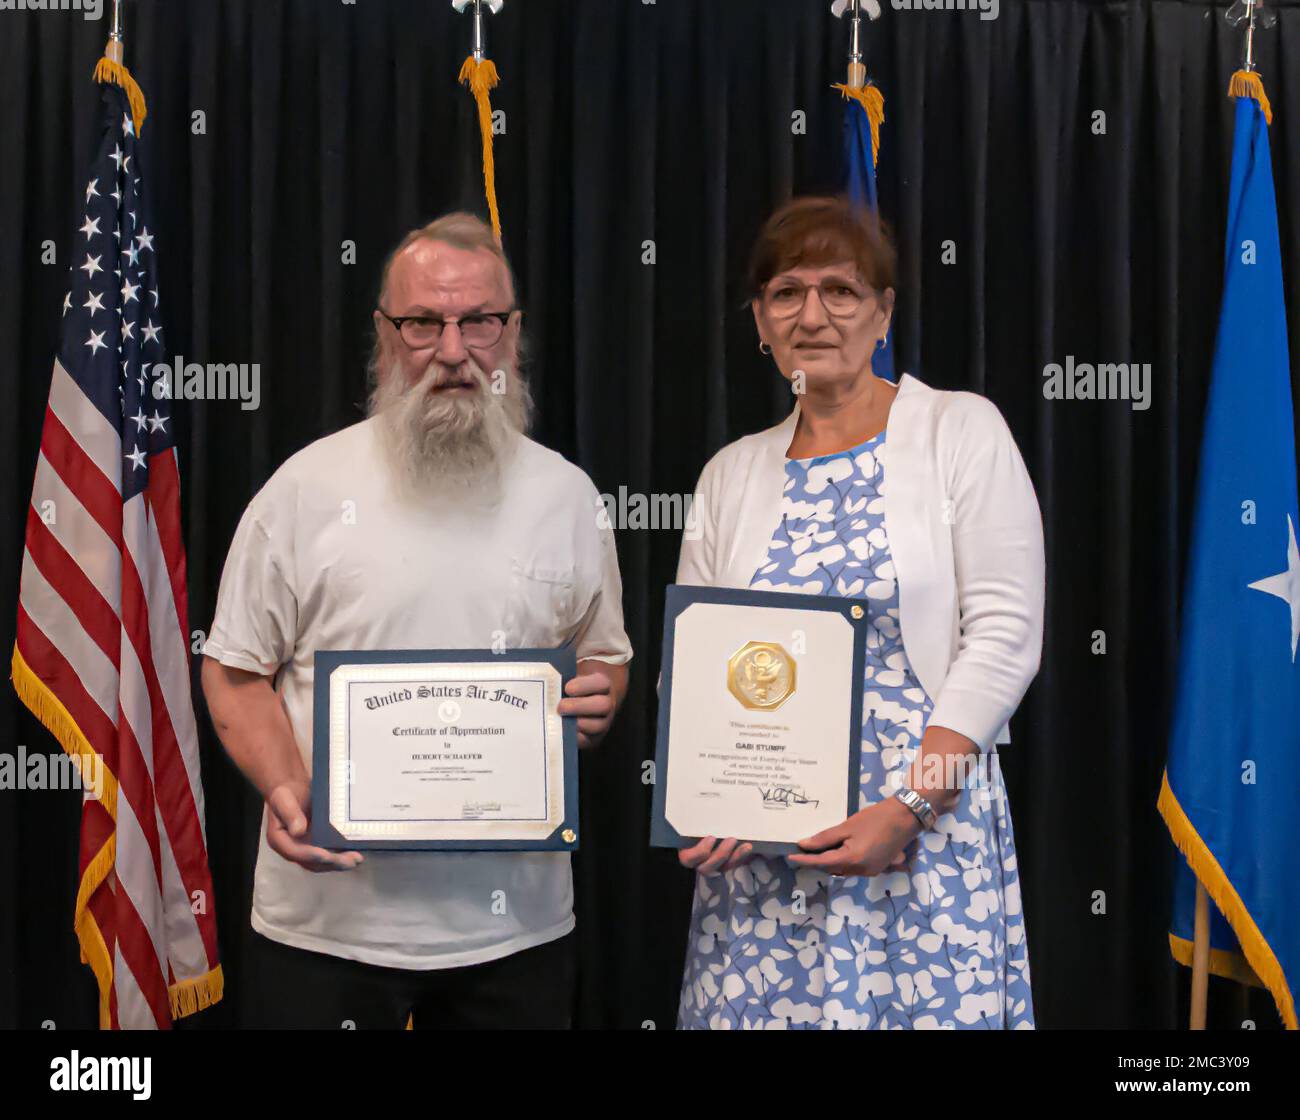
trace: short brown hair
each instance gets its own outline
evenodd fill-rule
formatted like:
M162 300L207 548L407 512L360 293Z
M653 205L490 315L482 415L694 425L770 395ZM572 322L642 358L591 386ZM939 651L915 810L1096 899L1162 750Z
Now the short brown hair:
M895 286L896 252L887 228L871 211L843 196L807 196L792 199L784 204L769 217L759 234L751 255L748 276L750 298L757 298L774 276L795 267L825 265L845 260L853 261L863 281L878 293Z

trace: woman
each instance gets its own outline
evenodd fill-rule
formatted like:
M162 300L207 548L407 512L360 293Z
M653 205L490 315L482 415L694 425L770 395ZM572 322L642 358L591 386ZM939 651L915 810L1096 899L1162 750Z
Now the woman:
M749 279L760 348L792 384L797 404L784 423L726 446L705 466L697 490L698 527L683 543L677 582L851 597L863 600L869 620L861 757L860 811L838 826L801 841L799 854L764 860L733 838L706 837L679 855L698 875L678 1024L684 1028L1033 1028L1033 1010L1012 827L994 744L1009 741L1006 725L1038 668L1042 637L1044 566L1041 514L1020 454L997 408L977 394L934 390L905 374L897 386L871 375L871 353L886 337L894 302L894 251L872 218L840 199L807 198L790 201L767 221L753 252Z

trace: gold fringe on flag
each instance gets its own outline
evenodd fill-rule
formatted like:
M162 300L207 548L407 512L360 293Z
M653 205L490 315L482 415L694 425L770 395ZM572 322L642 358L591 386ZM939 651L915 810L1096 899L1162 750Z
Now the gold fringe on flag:
M1257 72L1238 70L1232 75L1228 93L1231 98L1249 97L1259 102L1267 124L1272 125L1271 105L1267 97L1262 80Z
M879 88L871 84L858 88L852 87L842 83L837 83L832 87L840 92L845 99L855 101L862 105L868 116L872 142L872 154L873 166L878 165L879 131L884 119L884 102L883 95Z
M126 91L137 137L147 116L147 108L143 93L126 66L105 56L100 59L95 68L94 77L97 82L117 84Z
M173 1019L183 1018L218 1002L224 997L224 976L220 964L200 977L173 983L169 988L169 1000Z
M1217 961L1212 953L1211 969L1217 974L1240 980L1246 963L1272 995L1284 1024L1289 1031L1298 1028L1295 1002L1277 955L1267 941L1232 883L1181 807L1169 784L1167 773L1163 778L1157 806L1176 846L1186 859L1190 868L1230 926L1241 948L1244 962L1226 967L1226 955L1221 952ZM1171 937L1171 950L1176 959L1181 959L1175 939Z
M498 85L499 79L495 64L490 60L476 61L472 55L463 63L458 80L461 84L467 84L476 101L482 139L484 183L493 231L499 243L501 239L501 226L496 194L492 131L491 109L489 91Z
M92 788L96 773L100 801L115 823L118 792L117 780L95 751L64 705L28 665L15 644L12 660L12 680L19 699L53 735L78 767L84 788ZM96 977L99 991L99 1019L101 1030L110 1027L109 1001L113 980L113 962L104 938L89 907L89 900L112 873L116 857L115 831L89 862L82 876L74 908L74 923L83 962L89 965Z
M97 788L100 802L116 824L118 781L95 751L62 702L32 670L15 645L11 666L12 681L19 699L52 734L77 766L85 789ZM114 961L89 905L92 895L114 875L116 847L115 830L89 862L80 881L74 909L74 926L83 959L95 975L99 992L99 1028L111 1028L109 1001L113 983ZM173 982L168 988L172 1018L186 1017L223 999L224 980L220 964L200 977Z

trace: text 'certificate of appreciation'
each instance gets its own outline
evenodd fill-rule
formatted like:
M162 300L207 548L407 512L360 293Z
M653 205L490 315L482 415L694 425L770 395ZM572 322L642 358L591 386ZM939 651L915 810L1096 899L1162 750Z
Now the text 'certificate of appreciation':
M551 848L576 849L576 734L557 713L564 683L573 673L573 651L517 651L495 656L488 651L321 652L316 655L312 841L328 848Z
M844 821L858 807L864 640L864 608L853 600L774 592L671 586L667 594L652 844L680 847L704 836L745 840L767 853L792 850L798 840Z

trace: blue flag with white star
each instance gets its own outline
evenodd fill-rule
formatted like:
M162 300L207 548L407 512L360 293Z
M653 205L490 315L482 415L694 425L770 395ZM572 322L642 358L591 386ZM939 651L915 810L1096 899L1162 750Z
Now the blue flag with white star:
M1172 954L1185 965L1191 962L1195 884L1199 879L1212 899L1211 971L1267 985L1288 1028L1296 1029L1295 984L1300 975L1300 808L1300 566L1294 421L1278 226L1263 86L1252 75L1258 97L1238 96L1227 224L1224 289L1204 428L1194 517L1183 599L1176 699L1160 810L1185 861L1180 862L1170 939Z

